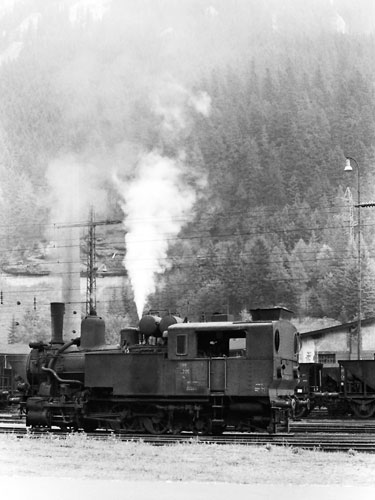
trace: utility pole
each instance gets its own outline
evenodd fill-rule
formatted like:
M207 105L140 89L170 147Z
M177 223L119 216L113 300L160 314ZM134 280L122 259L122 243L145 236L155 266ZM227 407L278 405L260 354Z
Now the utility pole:
M86 300L86 314L89 315L93 312L96 312L97 303L96 298L96 275L97 271L96 258L96 226L122 224L123 220L109 220L95 221L95 213L93 207L91 207L90 214L90 219L88 223L88 235L87 258L87 277Z
M96 311L96 243L96 229L94 209L91 207L89 226L88 240L87 263L87 278L86 301L86 314L89 315Z
M101 225L111 225L122 224L123 220L109 220L95 221L95 214L93 206L90 211L90 220L87 222L81 222L70 224L60 224L55 227L60 228L76 228L88 226L87 260L86 270L87 274L86 287L86 314L89 315L91 311L96 311L96 274L97 270L96 261L96 226Z
M356 207L358 208L357 218L358 224L357 255L358 279L358 288L357 292L358 296L358 308L357 312L358 316L357 321L357 359L361 360L362 340L361 322L362 308L362 279L361 256L361 188L360 175L361 171L358 163L356 159L350 156L346 156L346 163L344 171L349 172L353 170L351 163L353 162L355 164L357 171L357 203Z
M354 241L354 206L353 197L351 191L349 187L347 187L345 193L344 197L348 200L349 212L349 239L351 243Z

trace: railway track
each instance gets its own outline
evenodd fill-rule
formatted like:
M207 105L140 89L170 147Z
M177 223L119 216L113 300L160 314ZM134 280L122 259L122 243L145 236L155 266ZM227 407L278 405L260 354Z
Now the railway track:
M290 433L354 433L358 434L365 433L375 433L375 419L359 420L350 419L346 418L342 419L322 418L319 419L313 418L291 421L290 426ZM20 424L25 425L25 417L23 414L20 418L19 414L0 414L0 428L2 424Z
M375 419L360 421L362 420L346 419L334 419L325 418L321 419L306 419L291 422L290 427L290 431L294 433L344 433L367 434L375 433Z
M159 446L180 443L200 443L226 445L261 446L285 446L293 448L334 452L358 452L375 453L375 420L369 426L357 421L349 421L345 430L337 426L337 422L318 422L314 420L314 422L293 422L290 433L274 434L261 433L239 434L225 433L220 436L195 436L188 433L176 436L167 434L161 435L140 434L136 435L103 431L87 434L90 439L106 441L114 438L123 441L143 442ZM19 420L15 423L9 421L0 423L0 433L15 435L19 438L27 437L36 439L43 436L52 435L64 439L69 434L59 430L48 431L44 430L32 430L26 429L25 423ZM318 425L322 426L323 430L319 429Z
M2 425L4 423L25 423L25 416L23 415L22 414L21 418L19 414L0 414L0 425Z
M228 435L216 436L196 436L186 435L176 436L162 435L158 436L150 435L131 435L108 433L95 433L88 435L90 439L100 440L105 441L116 438L124 442L129 441L143 442L159 446L180 443L198 443L228 445L257 446L280 446L291 447L297 449L304 449L321 451L340 452L358 452L375 453L375 434L329 434L325 433L303 434L272 435L264 434L252 434L241 436ZM6 429L0 429L1 433L9 433L15 435L19 438L27 437L36 438L52 434L45 432L28 432L26 428L22 429L18 428L8 428ZM53 437L60 436L63 440L69 434L62 432L57 432L53 431Z

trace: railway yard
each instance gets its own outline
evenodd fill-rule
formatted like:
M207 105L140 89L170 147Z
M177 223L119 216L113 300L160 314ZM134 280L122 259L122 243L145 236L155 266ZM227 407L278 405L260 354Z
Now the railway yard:
M189 433L178 435L164 434L160 435L140 434L142 433L132 434L102 430L88 434L89 439L103 442L116 440L124 442L130 441L146 443L157 446L186 443L225 445L260 446L274 446L289 447L295 450L299 449L332 452L352 452L375 453L375 419L360 421L348 418L341 419L326 418L318 412L312 418L294 421L290 422L290 432L284 433L271 434L264 432L243 433L227 432L218 436L196 435ZM25 424L25 419L13 413L2 413L0 417L0 434L13 434L19 438L30 437L37 439L49 436L53 436L58 439L63 439L72 434L68 432L64 432L59 429L49 431L42 429L28 429Z
M17 477L30 479L65 478L82 481L93 480L115 480L139 483L140 492L145 482L150 482L154 489L167 484L198 483L215 485L220 484L268 485L291 486L318 485L328 487L375 487L374 433L369 427L375 424L367 422L361 432L334 433L327 430L323 432L308 432L292 429L289 435L270 436L266 434L238 435L225 434L218 438L211 438L203 436L152 436L148 435L128 436L102 432L93 434L52 432L27 432L24 423L8 421L2 424L0 439L1 475L5 477ZM324 419L316 419L312 426L324 425ZM303 425L299 421L295 427Z

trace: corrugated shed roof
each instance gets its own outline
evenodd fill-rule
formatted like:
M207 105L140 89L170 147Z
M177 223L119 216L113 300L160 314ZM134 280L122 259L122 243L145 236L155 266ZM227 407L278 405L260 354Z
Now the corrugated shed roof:
M357 320L350 322L329 327L317 330L305 332L300 334L302 338L318 336L323 335L328 333L332 333L339 332L353 328L357 326ZM370 318L362 319L360 324L366 326L375 323L375 316Z

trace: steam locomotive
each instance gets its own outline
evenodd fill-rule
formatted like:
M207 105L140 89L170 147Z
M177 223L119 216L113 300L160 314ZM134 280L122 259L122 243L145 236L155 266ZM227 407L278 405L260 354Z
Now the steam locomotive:
M227 429L239 431L267 430L271 432L286 430L295 406L295 390L298 383L298 365L299 335L289 320L292 313L285 308L259 309L252 311L252 321L241 322L231 321L224 315L217 314L208 322L190 323L176 316L149 314L142 317L138 326L121 330L119 346L105 345L105 321L93 312L82 320L80 338L63 341L63 325L64 303L51 303L52 334L50 343L36 342L30 344L31 350L27 362L28 389L25 404L26 426L93 431L99 428L111 429L119 432L178 433L185 431L196 433L220 433Z

